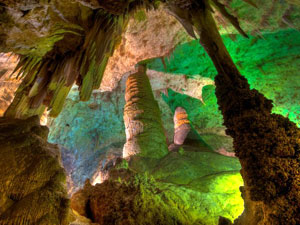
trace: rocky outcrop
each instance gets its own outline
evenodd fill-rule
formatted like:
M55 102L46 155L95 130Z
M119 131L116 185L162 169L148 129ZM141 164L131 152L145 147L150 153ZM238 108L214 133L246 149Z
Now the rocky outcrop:
M65 173L60 163L60 153L57 146L47 142L48 128L39 125L39 117L33 117L26 120L0 118L0 155L0 175L1 179L0 188L0 225L30 224L56 224L67 225L69 218L69 202L65 187Z
M154 11L153 10L147 11L141 10L137 12L129 22L127 29L123 34L121 44L116 49L113 55L109 60L100 88L103 91L111 91L115 89L124 75L126 76L129 71L133 71L136 64L143 60L153 58L167 58L171 56L172 52L177 45L190 39L183 31L181 25L176 20L176 19L169 15L161 8ZM168 32L164 31L168 28Z
M167 149L166 136L164 135L164 131L161 119L161 113L158 104L154 98L149 80L146 73L146 66L138 66L138 72L129 76L126 83L125 99L126 103L124 107L124 119L126 138L126 142L123 151L123 157L125 158L136 155L143 157L156 158L160 158L166 155L168 151Z
M237 159L221 156L212 152L201 152L205 149L198 149L198 152L192 152L192 150L184 147L184 153L172 152L160 160L143 160L142 164L146 167L150 168L154 166L153 170L147 170L147 174L137 174L131 171L137 169L130 166L122 166L119 164L110 170L110 179L100 184L93 186L87 181L83 189L74 194L71 199L71 208L81 215L89 218L94 222L105 225L114 224L163 224L167 225L174 224L195 224L217 225L219 215L227 216L231 221L243 211L243 202L238 189L238 186L242 185L242 180L238 171L240 167Z
M242 167L241 173L245 182L244 196L248 196L251 203L247 204L261 204L261 207L251 207L255 211L246 212L235 224L244 224L244 221L252 221L248 224L288 224L295 225L300 223L300 177L299 173L300 167L298 162L300 153L300 131L295 124L280 115L271 114L272 103L255 90L250 90L248 85L245 79L239 78L240 88L234 90L232 86L226 85L224 79L219 75L216 80L219 85L217 93L227 129L227 133L231 135L234 139L234 145L237 150L236 153L240 160ZM223 102L227 102L225 96L231 96L231 100L236 99L234 104L227 105ZM237 101L240 107L239 112L235 110Z

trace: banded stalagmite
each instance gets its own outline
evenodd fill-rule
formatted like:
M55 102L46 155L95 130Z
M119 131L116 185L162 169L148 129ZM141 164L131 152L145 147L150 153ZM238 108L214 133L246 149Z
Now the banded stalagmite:
M126 102L124 109L124 119L126 135L126 142L123 149L123 157L127 158L127 157L135 155L151 158L160 158L166 155L168 152L167 144L161 119L161 113L157 102L154 97L150 83L146 73L146 65L139 65L137 72L129 76L126 82L125 100Z
M177 107L175 111L174 118L174 138L173 143L167 148L171 151L175 151L179 149L179 147L183 145L186 138L191 129L190 121L189 121L187 113L185 109L181 107Z

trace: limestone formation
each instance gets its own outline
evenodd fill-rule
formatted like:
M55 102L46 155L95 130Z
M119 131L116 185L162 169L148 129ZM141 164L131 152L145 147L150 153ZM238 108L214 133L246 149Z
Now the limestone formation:
M173 144L172 144L167 148L171 151L173 151L178 150L181 145L183 145L186 138L191 129L190 122L188 119L188 116L184 108L180 107L177 107L175 111L174 118L174 137Z
M165 6L183 25L188 33L196 37L193 29L194 23L190 21L189 10L204 6L206 1L181 0L171 1L160 0L128 1L87 1L83 0L71 1L20 1L13 0L1 2L0 7L1 16L0 21L0 45L3 52L12 51L20 55L20 63L16 69L20 69L20 76L26 77L18 90L17 96L5 116L9 117L26 118L32 115L41 115L47 106L51 116L56 117L60 112L66 97L75 81L80 87L80 94L81 100L85 101L89 99L93 89L99 88L109 57L113 55L114 50L120 43L130 16L142 9L158 9L160 4ZM211 10L215 10L222 25L226 28L227 24L231 24L241 33L246 36L246 34L241 28L235 16L231 15L228 11L229 6L217 0L208 1L206 5ZM289 19L290 12L294 8L290 7L285 11L279 13L283 22L289 26L296 27ZM161 45L162 51L167 52L173 49L167 45ZM263 17L261 24L267 24L266 18L270 17L269 13ZM281 3L274 1L270 10L274 7ZM257 27L251 24L252 31L257 32ZM172 44L184 39L176 37ZM259 5L252 2L243 0L253 6ZM244 21L249 25L250 21ZM142 42L147 43L146 39Z
M213 152L204 152L205 149L200 148L198 152L193 152L191 149L183 147L186 152L182 155L177 152L173 152L160 159L147 159L142 161L145 167L154 167L153 170L147 170L147 174L137 174L131 171L137 171L124 161L110 170L109 179L100 184L93 186L87 181L84 187L73 195L71 199L71 208L81 215L89 218L94 222L105 225L112 224L133 224L146 225L151 224L175 225L182 224L186 225L217 224L218 218L221 215L225 216L232 220L242 213L243 209L243 204L238 187L243 184L239 172L240 166L237 159L222 156Z
M15 55L11 53L0 53L0 116L3 116L4 113L13 100L15 92L18 87L20 83L20 81L15 79L12 75L11 77L11 75L15 68L18 62L18 57Z
M235 11L229 7L232 1L210 0L168 0L87 1L83 0L67 1L27 1L5 0L0 3L0 43L1 51L19 53L20 62L15 69L23 80L16 94L13 102L5 113L6 119L0 119L1 168L0 177L4 180L0 184L0 224L66 224L68 203L62 183L64 176L63 170L57 161L57 148L45 142L47 131L39 126L38 119L30 119L25 122L13 118L28 118L35 114L41 116L47 107L51 116L56 117L63 108L64 102L73 84L79 84L80 100L85 101L89 99L93 89L99 88L109 58L120 43L130 16L140 9L157 9L160 2L182 24L188 34L194 38L200 37L200 42L211 58L218 72L216 79L216 94L224 119L227 134L233 136L235 152L242 165L241 171L245 184L241 189L245 202L245 211L235 223L239 225L282 224L295 225L300 224L300 132L296 125L284 117L271 113L272 103L256 90L251 90L247 81L238 71L223 43L213 17L212 11L225 29L229 23L246 38L248 34L242 29L237 18L242 10ZM172 203L175 195L167 198L159 188L133 179L129 183L114 181L103 184L104 189L88 194L81 206L82 212L93 220L104 224L115 223L134 224L133 217L139 215L139 219L145 223L166 224L188 224L186 214L176 204L171 211L165 209L158 195ZM126 128L127 142L124 147L124 157L135 155L155 161L167 155L167 147L159 112L145 70L129 76L124 117ZM271 1L265 4L267 9L252 32L260 34L259 29L267 27L270 22L271 14L279 15L280 26L284 24L293 28L297 27L291 22L291 12L298 9L299 1L289 0L290 5L283 7L284 12L277 13L276 6L286 1ZM244 9L238 3L245 2L260 9L260 5L248 0L237 2L237 8ZM148 209L156 199L160 207ZM182 156L174 152L169 154L176 160ZM111 212L117 209L118 214L111 218ZM228 224L228 220L221 218L219 223ZM176 187L182 195L187 190ZM100 205L102 199L113 200ZM150 198L145 205L145 196ZM113 190L113 196L106 189ZM141 197L136 201L137 192ZM90 109L95 109L96 105L91 105ZM252 17L251 9L247 14ZM121 198L128 195L128 199Z
M48 128L40 126L38 117L33 117L26 120L0 118L0 169L0 175L1 179L0 186L0 225L28 225L35 224L44 225L48 224L63 225L67 225L69 218L69 202L65 188L65 173L60 163L60 152L56 145L47 143Z
M215 80L216 84L216 94L219 106L224 118L224 123L227 128L226 133L233 137L236 155L240 160L242 167L241 173L245 182L244 195L248 196L251 202L246 204L261 204L261 207L253 207L250 211L245 211L245 214L234 224L245 224L245 220L249 224L286 224L295 225L300 223L300 167L299 163L300 147L300 131L295 124L280 115L271 114L272 102L266 98L256 90L251 90L247 81L238 71L223 43L211 14L207 7L203 7L198 13L192 13L195 26L200 36L200 42L208 53L212 60L218 72L218 75Z
M175 130L174 139L174 143L177 145L182 145L189 132L191 128L190 125L190 121L188 120L188 116L185 110L181 107L177 107L175 111L174 118L174 126Z
M163 225L190 224L189 219L183 212L185 211L171 205L172 198L170 195L162 197L162 191L158 188L153 180L145 178L142 176L131 176L127 182L109 181L93 186L87 182L84 188L72 196L71 203L71 208L81 215L89 218L94 222L100 225L116 224L117 225L136 225L159 224Z
M123 157L127 157L135 155L143 157L160 158L167 154L167 148L166 139L161 120L161 113L159 109L158 104L154 98L149 80L147 76L145 66L139 66L139 71L129 76L126 82L126 86L125 99L126 103L124 107L124 118L126 137L126 143L123 150Z

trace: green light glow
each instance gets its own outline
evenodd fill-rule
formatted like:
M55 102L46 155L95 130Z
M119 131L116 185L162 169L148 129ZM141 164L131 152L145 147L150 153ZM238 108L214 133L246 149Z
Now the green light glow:
M249 81L251 88L257 89L268 98L274 101L273 113L277 113L287 117L294 122L300 127L300 107L299 103L300 99L300 94L298 90L300 86L299 72L300 64L300 36L298 31L294 30L283 30L275 33L267 33L263 35L263 38L251 37L247 39L237 35L237 41L233 41L228 37L223 37L226 46L236 64L241 72ZM167 70L164 69L163 65L159 59L154 60L149 66L150 69L176 74L186 74L188 78L193 78L197 73L204 77L214 78L217 73L211 61L197 41L193 41L179 46L175 50L169 61L166 62ZM210 121L215 119L215 125L222 126L222 120L221 115L217 110L215 97L209 97L209 101L204 105L198 100L171 91L170 97L164 97L171 109L176 108L179 102L187 105L188 114L195 114L194 118L190 118L195 124L199 124L196 114L204 111L210 112L211 117L206 118ZM208 95L211 95L214 91L210 89ZM198 112L191 112L196 109Z

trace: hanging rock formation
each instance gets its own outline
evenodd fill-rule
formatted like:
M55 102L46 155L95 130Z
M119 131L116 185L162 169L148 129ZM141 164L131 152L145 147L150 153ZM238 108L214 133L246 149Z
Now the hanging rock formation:
M256 90L251 90L246 79L240 75L223 44L212 16L211 12L216 11L236 28L242 35L247 36L240 26L237 19L227 11L228 7L217 0L206 0L200 1L186 0L162 1L166 4L169 11L179 20L190 35L195 38L194 26L200 38L200 42L213 60L219 74L216 78L216 93L219 105L224 117L227 133L233 137L236 155L240 159L245 186L242 190L246 209L236 224L300 224L300 181L299 168L300 136L299 129L287 119L271 113L272 103ZM45 108L49 108L51 116L56 116L61 112L65 98L75 81L80 87L80 100L88 100L92 92L99 87L107 61L121 40L121 35L127 24L129 11L140 6L154 7L160 1L91 1L77 1L97 10L93 11L85 9L72 16L66 16L60 11L77 12L66 7L58 7L45 1L22 1L7 0L0 3L0 43L6 51L13 49L20 54L20 62L16 69L20 71L19 76L24 78L13 102L6 113L6 117L19 118L26 118L32 115L41 115ZM67 201L62 187L57 183L63 175L56 159L44 166L42 159L36 159L42 164L37 167L31 164L39 154L34 154L27 159L25 152L31 150L40 139L29 139L31 132L41 134L45 139L45 133L34 126L27 129L21 126L22 132L16 132L17 128L11 129L13 133L2 137L4 156L0 161L6 174L0 174L7 180L0 184L3 204L0 220L3 224L41 223L52 224L65 223ZM127 111L128 144L125 156L137 153L141 156L159 158L167 153L161 123L154 130L159 136L150 138L142 132L152 134L152 128L146 129L153 117L135 118L136 114L142 115L145 109L152 111L141 100L142 111L137 96L142 93L138 87L126 100L135 106ZM37 43L47 45L43 52L38 45L24 45L28 39L21 35L17 42L15 36L23 32L22 27L31 27L44 31L49 38L45 42L37 41ZM76 23L66 27L57 24L59 28L52 33L35 17L42 11L46 16L48 12L68 24L70 18L75 18ZM51 177L37 176L38 172L23 181L24 174L19 174L18 169L25 167L22 163L29 165L31 170L41 168L48 173L50 167ZM284 1L273 1L268 11L259 24L264 26L269 23L266 18L275 10L274 6ZM289 7L281 20L293 28L288 17L294 7ZM140 76L133 81L145 85L145 80ZM154 113L156 120L160 121L159 111L155 107ZM5 131L11 120L3 120L3 127ZM5 159L12 154L18 154L21 147L22 155ZM42 146L38 146L38 151L49 145L44 141ZM19 149L10 150L11 144L16 144ZM33 33L31 42L35 42L37 34ZM151 87L146 83L147 93L151 93ZM21 26L16 26L18 20L25 23ZM289 1L296 7L299 1ZM175 222L164 217L168 224ZM158 190L154 189L153 200ZM37 187L38 181L45 182ZM244 1L256 6L252 1ZM13 184L10 180L19 181ZM33 216L27 212L35 212ZM66 2L64 1L48 1L52 2ZM149 123L139 123L144 120ZM39 196L44 197L40 202ZM149 149L142 148L148 145ZM29 211L24 213L23 208ZM15 159L20 159L16 164ZM135 112L133 116L129 112ZM49 199L52 204L48 204Z
M60 152L56 145L47 143L48 128L39 125L39 117L33 117L26 120L0 118L0 169L0 175L1 179L0 186L0 224L3 225L55 224L68 225L69 202L65 188L65 174L64 170L59 162L60 158Z
M83 101L88 100L93 89L99 88L109 57L113 55L114 50L120 43L130 16L134 16L139 9L158 9L160 2L181 22L188 33L195 37L193 29L194 24L189 21L189 10L203 5L201 1L180 0L172 1L159 0L129 1L87 1L83 0L71 1L21 1L12 0L1 2L0 7L1 16L0 21L0 45L3 52L12 51L20 56L20 62L17 68L21 70L20 76L26 77L17 92L15 100L6 113L7 117L27 118L32 115L41 115L46 107L50 112L50 116L56 117L60 112L66 97L72 85L76 82L80 87L80 96ZM277 18L270 19L272 10L283 2L275 1L265 7L261 7L265 1L257 0L257 5L250 1L242 0L253 6L257 6L263 18L259 24L255 17L255 22L247 20L243 21L251 31L258 33L259 28L257 24L265 27L268 23L272 29ZM226 10L233 11L230 6L230 2L226 1L223 5L217 0L211 0L207 5L215 10L218 18L223 27L227 28L227 24L231 24L240 32L245 35L235 17L229 14ZM285 4L284 10L277 13L283 25L297 28L298 24L291 22L291 13L296 11L297 4L293 1ZM178 36L169 42L176 44L187 38ZM243 13L247 4L242 4L234 14ZM168 54L171 45L164 44L161 49ZM114 59L124 55L121 49ZM174 21L161 25L168 28ZM270 6L265 16L262 11ZM144 39L142 43L146 44L148 40ZM106 84L114 83L106 80ZM115 68L116 64L108 69Z
M124 118L126 137L126 143L123 150L123 157L127 157L135 155L152 158L160 158L167 154L167 148L166 139L161 120L161 113L159 109L158 104L154 98L149 80L146 73L146 66L142 65L138 65L138 72L129 76L126 82L126 86L125 99L126 103L124 107Z

